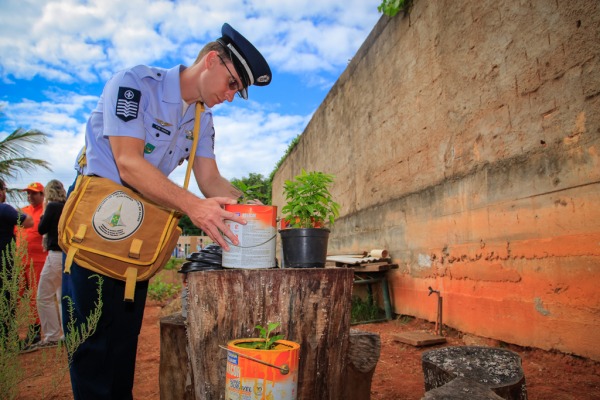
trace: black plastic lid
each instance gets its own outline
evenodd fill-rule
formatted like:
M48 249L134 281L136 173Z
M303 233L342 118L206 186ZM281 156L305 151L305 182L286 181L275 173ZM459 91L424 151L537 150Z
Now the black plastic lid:
M189 261L184 263L178 272L181 273L186 273L202 271L220 270L224 269L220 264L218 265L203 262L195 261Z

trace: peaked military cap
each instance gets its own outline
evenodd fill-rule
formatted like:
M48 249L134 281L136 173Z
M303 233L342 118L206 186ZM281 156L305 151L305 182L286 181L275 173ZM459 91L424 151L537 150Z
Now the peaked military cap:
M239 92L242 98L248 99L248 88L250 85L265 86L271 82L272 76L271 71L267 62L259 51L243 36L228 24L226 22L222 27L222 37L216 40L223 48L227 50L234 66L242 82L243 88Z

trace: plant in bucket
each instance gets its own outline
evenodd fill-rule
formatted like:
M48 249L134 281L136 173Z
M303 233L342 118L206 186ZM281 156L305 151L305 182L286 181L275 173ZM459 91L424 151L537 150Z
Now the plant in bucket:
M295 400L297 396L299 354L300 344L290 341L284 340L282 335L271 336L271 332L281 324L277 323L269 323L266 328L259 325L255 326L260 332L260 338L248 338L232 340L227 343L227 353L226 386L225 399L280 400Z
M330 230L324 227L326 221L331 227L339 214L339 204L334 201L328 189L333 182L334 176L317 171L307 172L303 169L293 180L286 180L284 184L284 193L287 203L282 209L283 217L283 226L280 232L282 244L283 264L285 268L321 268L325 266L327 251L327 247Z
M225 210L235 213L243 217L248 222L244 226L228 219L225 223L238 238L239 243L236 247L229 240L230 250L222 253L222 266L226 268L255 269L276 267L276 258L275 253L277 228L276 230L277 206L257 204L245 204L257 198L259 185L249 186L240 181L235 184L242 193L239 199L239 204L225 205Z

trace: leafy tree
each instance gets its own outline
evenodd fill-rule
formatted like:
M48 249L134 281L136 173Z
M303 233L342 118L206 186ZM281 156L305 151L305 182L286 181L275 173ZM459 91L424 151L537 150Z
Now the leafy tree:
M190 236L204 236L205 234L201 229L197 227L192 223L190 218L186 215L182 215L184 216L180 219L178 226L182 229L183 233L183 235Z
M271 205L271 197L272 187L271 180L266 178L261 174L250 173L248 177L244 177L240 179L235 178L230 181L230 183L243 192L242 201L254 199L260 200L264 205Z
M32 151L35 146L46 143L47 135L39 130L24 130L19 128L0 141L0 178L6 182L17 177L21 172L30 171L36 168L41 167L51 171L50 164L44 160L27 157L26 154ZM15 191L11 189L10 193L15 196Z

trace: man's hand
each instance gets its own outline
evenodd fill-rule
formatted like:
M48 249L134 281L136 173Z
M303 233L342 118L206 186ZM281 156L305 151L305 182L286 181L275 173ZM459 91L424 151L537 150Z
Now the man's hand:
M203 230L213 241L217 243L226 251L230 249L225 239L221 234L225 235L234 245L239 245L239 240L228 227L225 223L225 220L230 220L245 225L246 220L234 213L223 210L223 206L227 204L236 204L235 200L225 197L214 197L201 200L195 204L194 208L187 213L192 223Z

